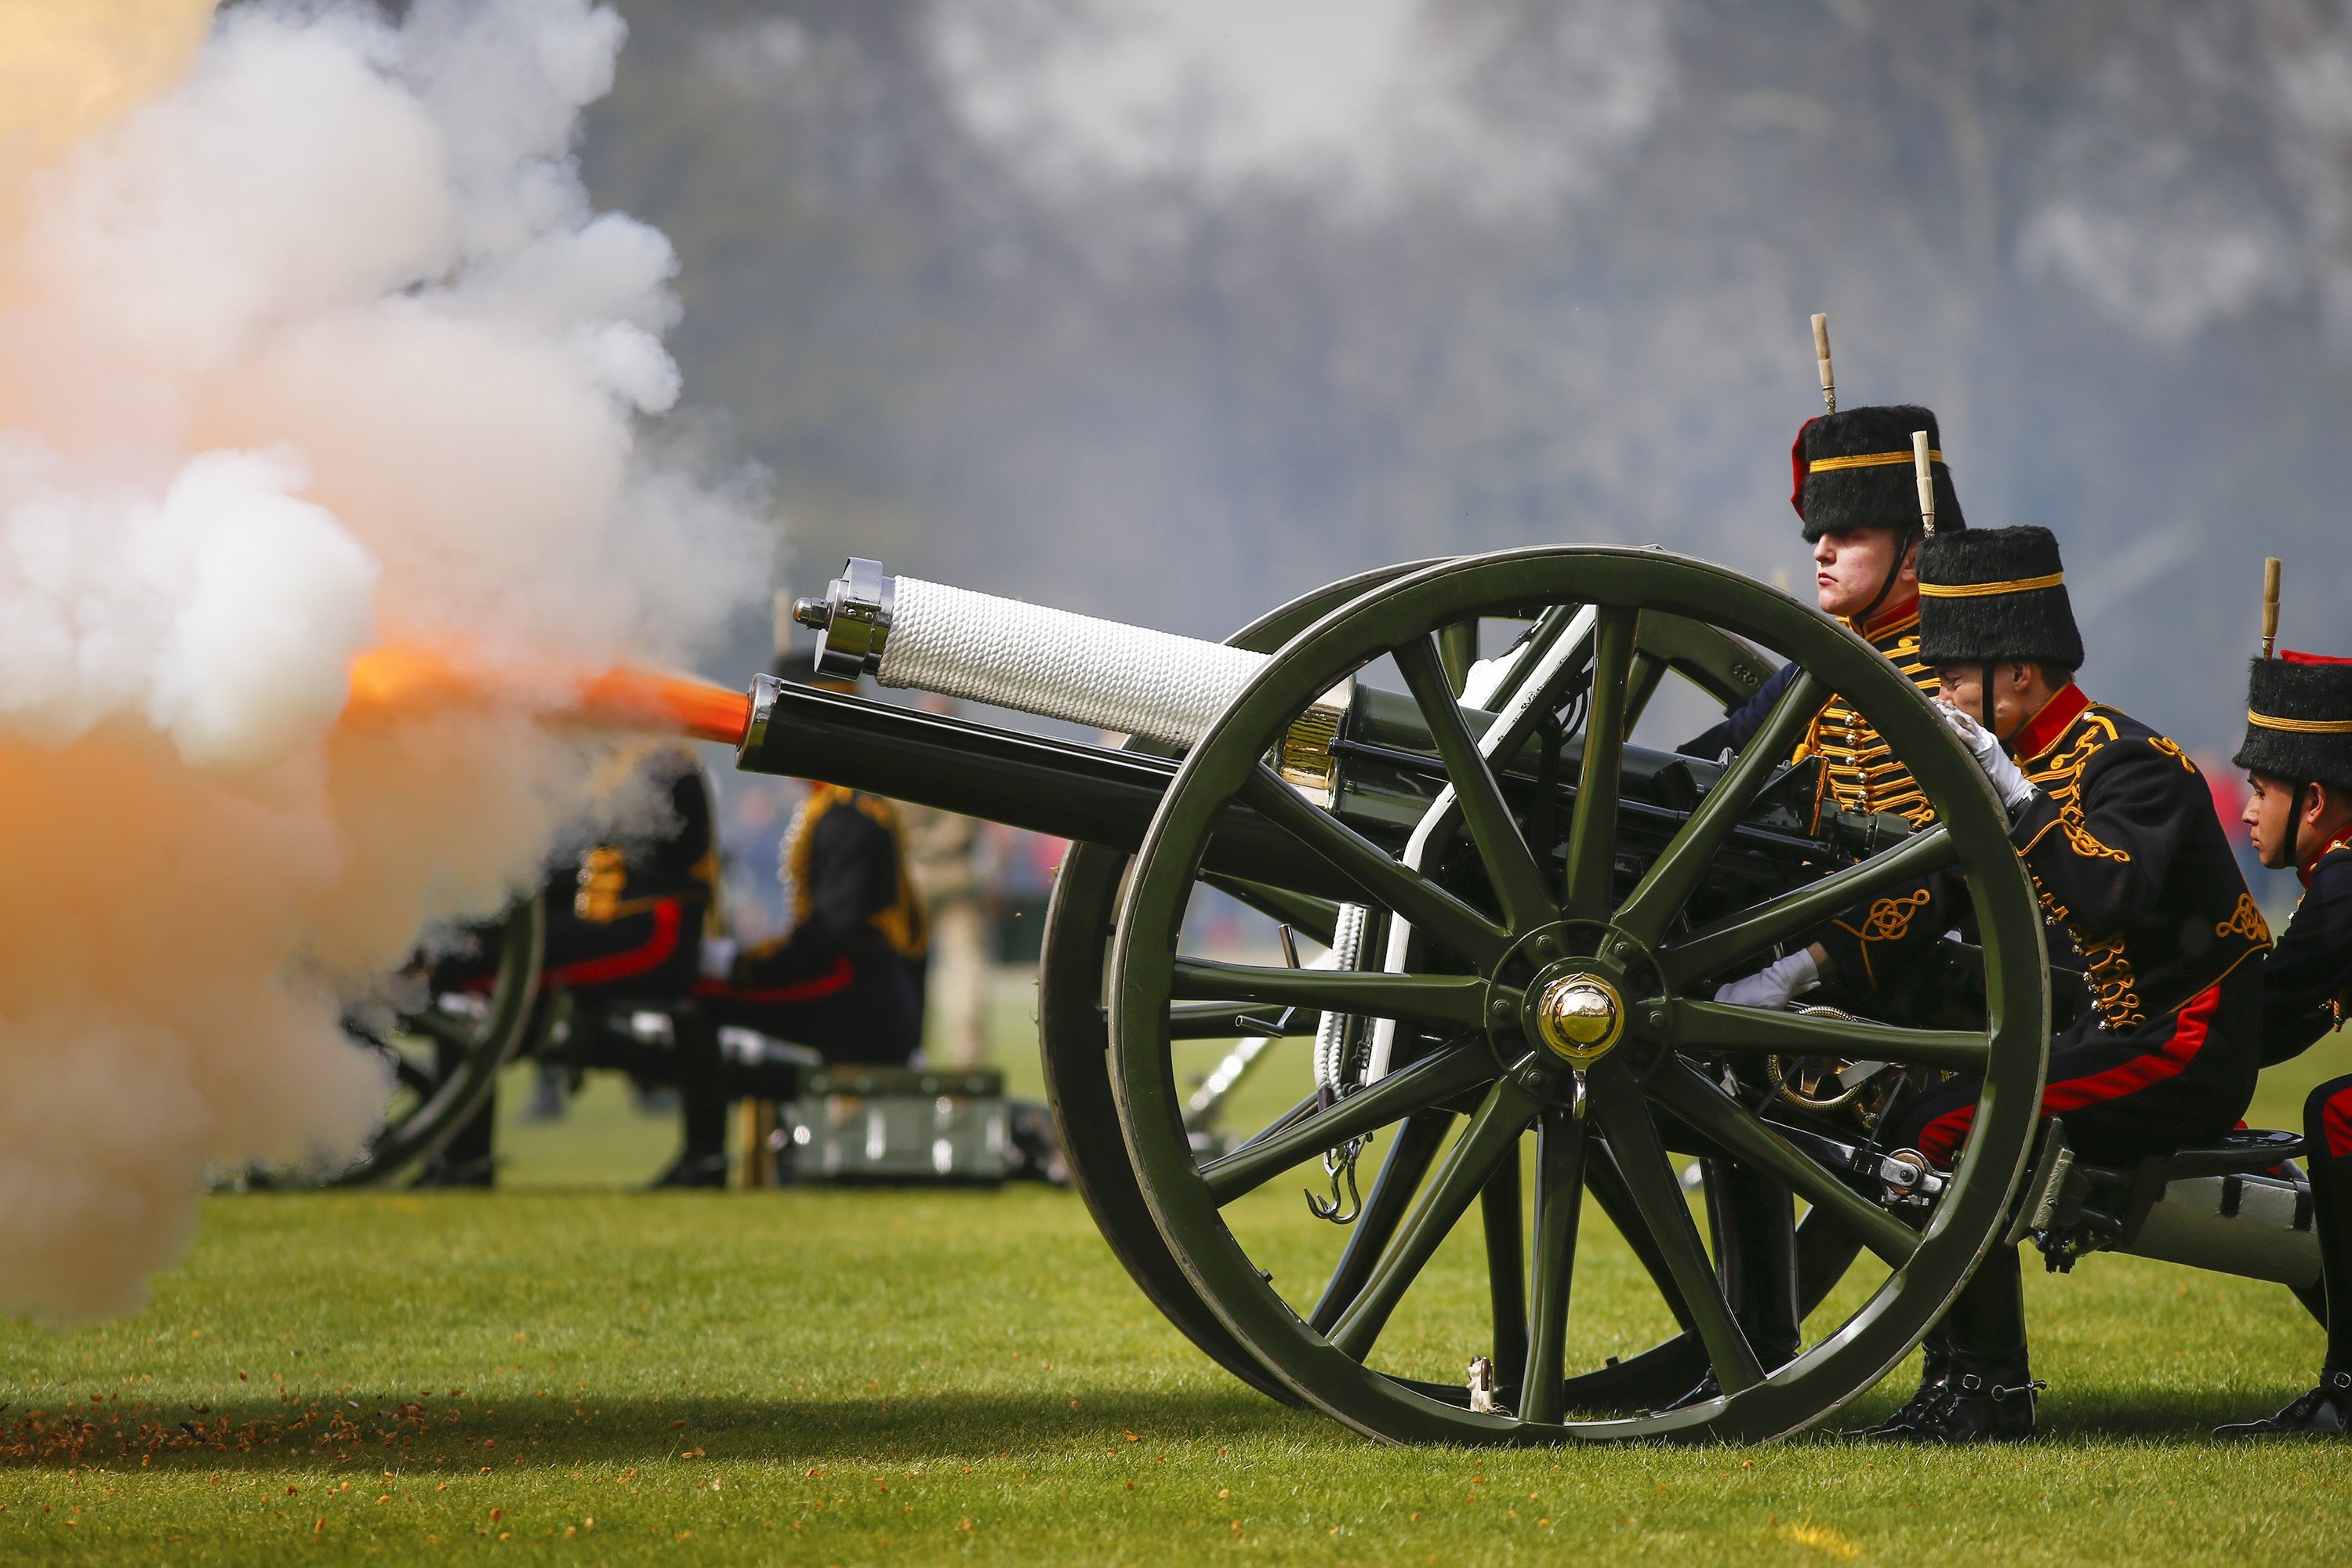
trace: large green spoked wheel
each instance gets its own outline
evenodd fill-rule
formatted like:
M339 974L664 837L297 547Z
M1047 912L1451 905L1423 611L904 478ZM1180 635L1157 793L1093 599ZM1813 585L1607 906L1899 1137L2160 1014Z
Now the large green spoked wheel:
M1040 1037L1046 1089L1072 1179L1109 1245L1149 1299L1205 1353L1254 1387L1286 1404L1299 1398L1231 1334L1186 1276L1150 1216L1118 1124L1104 1008L1105 959L1128 858L1104 847L1075 844L1061 862L1046 919L1039 978ZM1669 672L1686 679L1717 706L1729 707L1751 695L1767 673L1751 649L1701 622L1658 617L1641 627L1630 683L1629 711L1648 701ZM1611 1405L1660 1403L1692 1387L1707 1368L1704 1346L1687 1331L1582 1376L1570 1385L1573 1397ZM1330 610L1435 563L1394 565L1342 580L1293 600L1234 634L1228 644L1268 654ZM1801 1305L1811 1310L1843 1273L1847 1253L1834 1237L1808 1236L1801 1246ZM1226 888L1319 941L1328 941L1331 921L1302 896L1274 907L1251 889ZM1730 1259L1728 1273L1753 1261Z
M383 1054L394 1078L384 1123L354 1163L325 1177L325 1185L347 1187L386 1184L434 1156L489 1099L500 1070L517 1055L530 1029L540 992L545 923L542 902L535 895L512 903L499 928L499 964L489 990L475 1008L446 1005L443 997L430 998L424 1011L401 1016L387 1036L362 1037L356 1043ZM446 1064L437 1045L455 1047Z
M1442 563L1358 597L1286 643L1187 757L1135 862L1120 907L1109 974L1111 1059L1121 1126L1144 1200L1183 1274L1229 1333L1300 1396L1369 1435L1398 1441L1519 1442L1680 1437L1772 1438L1816 1421L1885 1375L1942 1311L1998 1231L2032 1140L2046 1047L2047 977L2038 906L1990 789L1913 686L1843 626L1723 568L1654 551L1562 546ZM1965 881L1984 947L1989 1022L1981 1031L1916 1029L1726 1007L1709 1001L1715 984L1874 894L1954 868ZM1757 795L1829 693L1843 693L1885 736L1937 806L1938 825L1845 870L1692 927L1683 913ZM1985 1082L1969 1145L1921 1228L1898 1219L1717 1087L1723 1064L1768 1053L1853 1058L1980 1072ZM1696 619L1764 646L1801 670L1769 720L1637 877L1620 870L1620 764L1642 613ZM1398 1019L1428 1046L1366 1085L1202 1166L1188 1147L1170 1059L1171 1004L1183 1000L1275 1004ZM1402 973L1297 971L1184 958L1178 939L1212 822L1236 799L1284 826L1422 938L1428 960ZM1263 764L1268 747L1318 695L1382 658L1392 658L1432 731L1482 876L1445 886L1308 805ZM1447 689L1435 632L1466 619L1570 603L1596 608L1592 659L1559 679L1588 681L1580 776L1560 847L1534 845ZM1730 1310L1668 1158L1669 1146L1731 1158L1783 1184L1885 1268L1857 1310L1784 1367L1763 1368ZM1403 1144L1451 1114L1465 1119L1369 1259L1344 1260L1311 1311L1286 1300L1227 1221L1234 1205L1282 1173L1369 1131ZM1722 1394L1670 1413L1598 1414L1574 1403L1571 1296L1588 1190L1691 1325ZM1412 1298L1447 1237L1475 1201L1487 1218L1487 1289L1452 1341L1461 1358L1493 1356L1507 1407L1482 1411L1465 1391L1386 1367L1380 1337ZM1533 1141L1532 1246L1518 1234L1521 1146Z

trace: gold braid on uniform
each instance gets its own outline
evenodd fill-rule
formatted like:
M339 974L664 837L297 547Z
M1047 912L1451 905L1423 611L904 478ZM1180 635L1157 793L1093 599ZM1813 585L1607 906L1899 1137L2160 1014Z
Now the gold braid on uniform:
M2091 831L2080 803L2083 771L2092 757L2117 738L2118 731L2112 720L2088 708L2075 721L2082 729L2074 744L2040 768L2027 770L2026 777L2051 797L2057 809L2057 823L2075 854L2084 858L2129 861L2129 853L2106 845Z
M1814 720L1791 760L1818 756L1823 763L1822 795L1836 810L1861 815L1885 813L1901 816L1916 827L1932 821L1936 814L1924 791L1875 728L1842 697L1833 697ZM1915 608L1869 634L1867 639L1913 683L1932 697L1937 683L1935 671L1919 658L1918 618Z
M2057 807L2057 824L2078 856L2129 861L2129 854L2103 843L2090 829L2081 806L2082 775L2089 761L2119 736L2113 720L2095 708L2087 708L2073 723L2079 729L2073 743L2041 765L2025 769L2028 780L2049 795ZM2085 982L2093 1005L2108 1029L2121 1032L2145 1025L2147 1019L2138 993L2137 973L2126 952L2123 935L2097 939L2076 934L2076 945L2086 964ZM2066 924L2069 912L2050 895L2033 878L2046 915L2054 923ZM2158 745L2164 750L2194 771L2177 746Z
M928 916L909 878L903 828L892 805L887 800L830 784L814 784L789 826L783 852L784 870L793 889L793 922L796 927L814 914L814 897L809 885L814 825L825 813L845 803L883 826L891 837L897 869L896 897L893 905L870 916L870 925L899 954L911 960L922 957L928 947Z
M2110 1029L2120 1032L2141 1026L2147 1022L2137 990L2137 974L2124 950L2124 939L2120 934L2105 940L2077 939L2077 948L2086 961L2086 982L2094 1005Z
M2249 893L2242 893L2230 919L2215 926L2215 936L2242 935L2261 945L2268 945L2272 939L2266 921Z

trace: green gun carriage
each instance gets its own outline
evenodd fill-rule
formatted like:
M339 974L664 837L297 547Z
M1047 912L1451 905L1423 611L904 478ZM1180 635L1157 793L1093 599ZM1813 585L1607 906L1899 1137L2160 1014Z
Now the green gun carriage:
M2286 1134L2253 1133L2126 1172L2081 1167L2037 1121L2053 994L2037 898L1982 775L1907 679L1838 622L1727 569L1653 549L1560 546L1413 563L1334 583L1213 645L901 577L860 560L796 614L820 632L819 667L1118 732L1117 742L1080 742L760 678L738 766L843 784L1070 839L1044 937L1038 1013L1047 1086L1073 1181L1138 1286L1199 1348L1251 1385L1388 1441L1769 1440L1810 1426L1873 1385L1916 1345L1989 1247L2033 1235L2055 1258L2115 1247L2281 1281L2313 1300L2319 1265ZM1876 895L1939 873L1965 889L1967 941L1947 940L1951 973L1898 1018L1718 1005L1714 988ZM1825 814L1790 752L1832 691L1874 724L1935 806L1933 826ZM1315 1092L1241 1139L1206 1142L1178 1083L1176 1043L1240 1038L1246 1050L1313 1049ZM1626 737L1667 679L1690 681L1718 707L1743 700L1785 659L1801 672L1746 746L1716 761L1644 750ZM1875 1111L1894 1090L1949 1071L1983 1077L1972 1138L1953 1171L1878 1143ZM1316 963L1239 963L1185 952L1185 916L1202 889L1216 889L1323 946ZM1270 1184L1316 1162L1348 1173L1370 1153L1372 1179L1315 1258L1257 1220ZM1646 1349L1580 1331L1579 1261L1602 1266L1595 1224L1615 1230L1662 1331ZM1786 1364L1765 1365L1736 1311L1743 1279L1770 1269L1820 1327ZM1783 1188L1804 1211L1772 1259L1715 1216L1728 1175ZM1431 1266L1475 1208L1483 1236L1483 1289ZM1472 667L1483 626L1518 634L1507 653ZM1700 1172L1712 1247L1677 1169Z

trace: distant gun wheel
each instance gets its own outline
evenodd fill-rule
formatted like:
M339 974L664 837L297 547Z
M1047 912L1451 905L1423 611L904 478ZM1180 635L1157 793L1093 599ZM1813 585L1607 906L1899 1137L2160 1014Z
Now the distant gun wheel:
M1187 756L1129 873L1108 968L1110 1064L1120 1124L1139 1193L1181 1273L1232 1339L1305 1400L1370 1436L1393 1441L1486 1443L1774 1437L1808 1426L1875 1383L1918 1342L1998 1234L2033 1138L2046 1050L2048 984L2040 911L1996 799L1914 686L1845 627L1730 571L1657 551L1563 546L1447 561L1369 590L1297 635L1252 679ZM1712 986L1874 896L1940 872L1964 882L1983 945L1987 1018L1982 1028L1918 1028L1718 1006ZM1839 870L1695 919L1730 845L1812 715L1833 691L1862 711L1925 789L1937 823ZM1883 1207L1880 1190L1722 1087L1727 1065L1769 1056L1870 1059L1984 1076L1969 1148L1916 1226ZM1401 970L1309 970L1213 962L1181 952L1183 922L1214 824L1237 801L1282 827L1356 886L1366 904L1418 932L1419 957ZM1397 1020L1398 1053L1343 1092L1308 1102L1220 1158L1200 1163L1186 1136L1171 1058L1171 1008L1212 1002ZM1270 750L1318 696L1386 658L1403 676L1453 795L1454 853L1402 857L1314 806L1265 764ZM1637 700L1638 625L1652 615L1709 625L1793 660L1801 672L1757 734L1664 830L1655 804L1624 796L1625 717ZM1850 1253L1886 1270L1842 1324L1780 1368L1763 1366L1732 1310L1668 1152L1734 1161L1788 1187L1809 1206L1811 1294L1826 1290ZM1613 1301L1575 1295L1587 1194L1665 1314L1695 1338L1721 1393L1680 1409L1635 1408L1574 1345L1607 1346ZM1591 658L1559 664L1519 731L1474 733L1447 684L1440 633L1466 620L1591 605ZM1389 1163L1334 1264L1311 1259L1256 1195L1278 1176L1370 1133ZM1580 732L1568 805L1536 805L1507 767L1572 695ZM1475 1204L1485 1225L1483 1248L1448 1241Z
M509 907L497 930L499 962L488 992L464 998L430 996L424 1011L401 1016L383 1035L355 1036L355 1044L382 1055L393 1076L392 1095L383 1124L353 1163L324 1176L318 1184L345 1188L388 1184L431 1158L488 1101L502 1068L518 1055L530 1029L541 988L545 922L540 898L520 899ZM291 1184L292 1178L273 1173L273 1184Z

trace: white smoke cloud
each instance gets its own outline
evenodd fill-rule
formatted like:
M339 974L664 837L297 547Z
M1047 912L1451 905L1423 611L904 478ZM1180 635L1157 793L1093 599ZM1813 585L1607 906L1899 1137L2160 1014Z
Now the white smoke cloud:
M207 1167L350 1152L381 1110L379 1070L340 1036L339 1012L402 961L422 928L479 917L536 878L554 837L584 812L583 747L514 714L346 712L352 658L381 638L467 645L489 661L675 662L765 588L767 530L743 497L651 459L638 428L681 392L660 334L676 320L671 248L656 230L592 206L572 153L582 110L611 86L623 23L588 0L417 0L399 24L353 5L247 5L219 18L199 53L157 91L103 123L28 137L0 105L0 805L15 826L0 845L0 906L15 911L0 972L0 1309L56 1321L126 1310L187 1243ZM130 24L52 42L58 65L106 81L153 38Z
M1497 214L1538 208L1591 186L1615 155L1654 122L1675 80L1665 7L1652 0L1298 0L1273 6L1238 0L953 0L931 13L932 47L968 126L1047 186L1078 193L1105 182L1191 181L1215 192L1255 181L1314 184L1326 199L1373 211L1437 196ZM754 48L787 71L808 58L771 29Z

